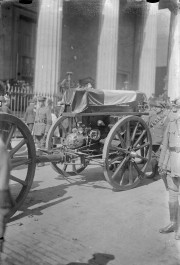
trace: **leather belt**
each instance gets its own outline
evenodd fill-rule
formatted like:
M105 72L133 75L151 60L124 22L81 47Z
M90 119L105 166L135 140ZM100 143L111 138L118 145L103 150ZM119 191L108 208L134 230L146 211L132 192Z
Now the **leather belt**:
M46 120L37 120L39 121L35 121L35 123L45 123L46 125Z
M180 147L169 147L169 151L179 153L180 151Z

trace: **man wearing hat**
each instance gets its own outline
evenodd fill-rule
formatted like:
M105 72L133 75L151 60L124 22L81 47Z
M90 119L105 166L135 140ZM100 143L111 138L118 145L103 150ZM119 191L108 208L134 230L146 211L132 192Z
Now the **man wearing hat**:
M35 117L34 104L34 100L32 99L29 100L29 105L26 110L24 117L24 120L27 125L28 126L30 131L32 132L32 131L34 124Z
M33 131L36 140L37 146L37 148L40 149L45 147L45 143L48 132L52 124L52 119L51 112L49 108L45 106L45 102L46 98L44 97L39 97L38 99L39 103L39 107L36 112L35 121ZM38 150L38 154L40 155L42 154L41 150ZM43 166L44 164L45 163L40 163L39 166Z
M149 114L150 115L145 118L148 125L149 126L152 138L152 158L151 160L152 174L147 177L156 180L159 178L158 167L158 160L160 153L160 147L162 143L164 131L167 125L167 113L165 113L165 109L163 104L162 104L156 99L154 98L149 100L149 104L150 108Z
M164 134L161 152L158 165L160 174L167 176L167 187L169 194L169 205L170 223L165 227L160 229L159 233L166 233L175 232L175 239L180 241L180 218L179 203L178 199L180 183L180 97L174 101L174 107L172 111L169 116L169 121L166 129Z

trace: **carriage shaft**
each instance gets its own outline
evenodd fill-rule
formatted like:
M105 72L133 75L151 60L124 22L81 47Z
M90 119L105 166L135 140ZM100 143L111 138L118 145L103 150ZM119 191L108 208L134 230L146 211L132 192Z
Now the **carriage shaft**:
M36 157L36 163L49 162L63 162L64 160L64 156L63 154L59 152L60 153L55 154L41 155Z

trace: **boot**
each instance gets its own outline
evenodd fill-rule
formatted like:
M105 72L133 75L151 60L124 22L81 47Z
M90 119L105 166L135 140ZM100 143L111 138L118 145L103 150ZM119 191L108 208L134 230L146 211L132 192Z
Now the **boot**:
M178 204L178 210L177 219L177 223L175 237L176 240L180 240L180 209Z
M178 202L169 202L169 207L170 219L170 223L165 227L160 229L159 232L162 233L170 233L176 231L178 210Z
M158 167L158 163L156 159L152 159L151 162L152 173L146 177L149 179L158 180L159 178Z

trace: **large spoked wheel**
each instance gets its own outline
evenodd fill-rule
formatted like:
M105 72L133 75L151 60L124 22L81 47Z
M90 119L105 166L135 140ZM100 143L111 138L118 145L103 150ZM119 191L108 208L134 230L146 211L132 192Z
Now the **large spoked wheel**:
M151 159L152 145L151 135L148 127L144 121L140 117L134 116L127 116L118 121L112 128L107 137L104 146L103 150L104 168L104 174L107 181L111 184L114 189L119 191L126 190L134 188L139 185L142 180L145 176L145 171L148 166Z
M10 175L9 185L11 193L14 202L14 206L7 217L10 218L20 207L23 203L27 196L31 188L35 172L36 164L36 153L33 138L28 128L21 120L16 117L12 115L1 113L0 116L0 135L5 143L9 154L11 168Z
M69 133L72 133L72 128L77 127L77 121L75 117L60 117L49 130L46 143L47 149L50 151L56 152L61 151L65 154L63 162L55 163L57 162L51 162L51 165L54 170L59 174L66 176L66 177L75 175L79 174L86 168L87 164L83 155L78 155L74 153L66 148L66 138Z

